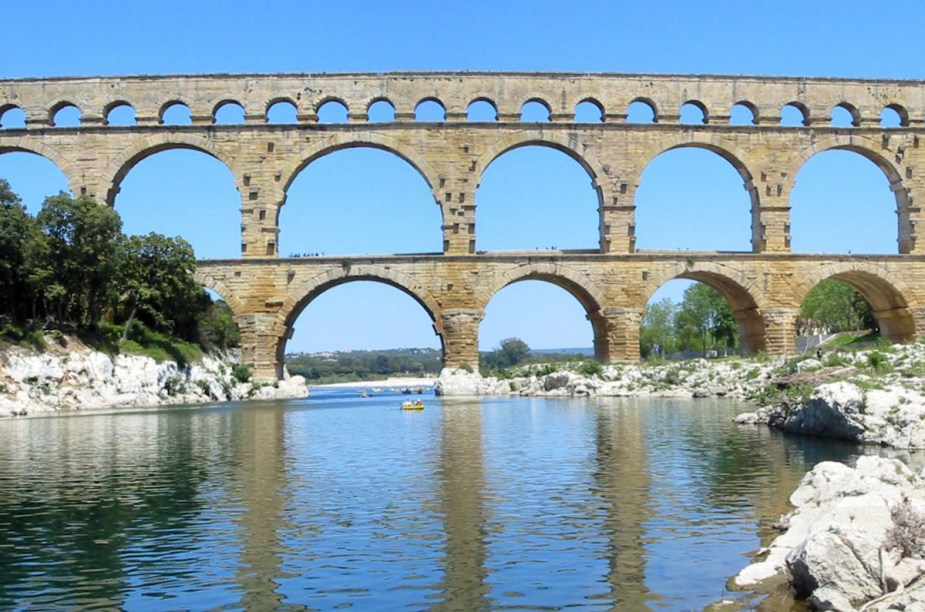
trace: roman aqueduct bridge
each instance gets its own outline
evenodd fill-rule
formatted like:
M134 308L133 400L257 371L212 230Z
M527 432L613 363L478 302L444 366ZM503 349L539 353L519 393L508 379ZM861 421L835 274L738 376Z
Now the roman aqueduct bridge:
M112 206L125 174L146 157L169 148L195 149L216 157L232 171L241 197L241 255L239 259L199 261L197 277L227 300L242 327L244 359L264 380L281 374L283 352L296 317L311 300L337 284L363 279L385 282L409 294L428 312L442 341L446 365L476 364L478 327L485 306L498 290L523 279L541 279L566 289L581 303L593 328L596 355L604 361L639 358L639 325L647 300L662 283L675 278L697 279L719 290L733 306L746 350L785 354L793 350L797 312L804 296L817 282L834 276L855 286L872 305L884 336L897 341L913 340L925 334L925 242L918 237L925 188L925 82L695 75L521 74L434 73L147 76L0 80L0 152L27 151L46 157L64 172L75 195L86 194ZM283 258L278 255L278 216L290 183L302 168L328 153L349 147L373 147L390 151L410 163L425 178L442 213L443 252L433 254ZM528 145L550 146L576 159L590 176L599 199L599 248L586 251L476 252L476 190L486 167L506 151ZM751 252L636 251L634 196L644 169L659 154L679 147L699 147L719 154L736 168L751 199ZM798 170L814 154L831 149L851 150L871 160L887 176L896 199L898 255L806 255L790 253L790 193ZM347 107L346 122L319 124L318 109L332 101ZM422 102L438 103L445 113L441 121L416 121L416 110ZM227 104L243 109L242 124L216 125L216 113ZM279 103L296 109L292 124L268 123L268 111ZM651 108L653 123L627 123L628 107L639 102ZM164 113L179 104L189 109L190 125L164 125ZM468 121L468 110L473 103L488 103L495 111L494 121ZM527 103L538 103L549 113L546 122L522 122L521 111ZM384 103L394 111L393 121L370 123L369 108ZM134 112L134 125L109 125L110 112L127 108ZM597 108L600 121L579 122L574 112L582 102ZM55 126L59 110L78 110L79 126ZM729 116L736 105L752 114L750 125L731 125ZM782 110L789 107L801 113L803 125L781 126ZM698 124L681 123L681 108L689 104L703 116ZM835 107L849 112L852 126L831 127ZM884 108L899 119L896 127L881 126ZM15 114L22 118L19 127L8 127Z

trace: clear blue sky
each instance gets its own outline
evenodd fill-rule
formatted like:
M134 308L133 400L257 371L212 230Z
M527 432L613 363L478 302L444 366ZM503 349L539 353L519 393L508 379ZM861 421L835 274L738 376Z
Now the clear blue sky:
M0 77L245 72L376 72L402 70L457 70L701 73L925 79L925 11L919 1L770 2L617 0L568 3L483 1L450 2L172 1L31 1L3 6L5 52ZM280 253L422 252L440 250L439 213L423 180L405 163L382 152L361 149L339 153L313 163L295 180L281 215ZM487 170L478 194L478 249L595 247L597 238L596 204L587 175L571 160L548 149L522 149L503 156ZM725 161L704 151L676 151L657 157L647 169L637 197L638 247L749 250L749 204L739 177ZM128 233L157 232L189 238L200 257L236 257L239 239L238 196L226 167L203 155L173 151L152 156L128 174L116 203ZM896 253L895 204L883 174L853 154L832 152L813 158L799 175L792 202L794 251ZM301 315L289 351L439 345L427 316L411 299L396 290L370 283L349 283L318 298ZM562 290L540 282L526 282L507 287L490 304L480 331L482 348L491 349L504 337L519 336L536 348L591 346L591 328L577 302ZM0 155L0 172L35 212L45 196L67 187L51 162L22 154ZM509 218L528 208L548 210L548 224L511 234ZM359 166L369 179L345 183L340 178ZM683 286L675 282L656 295L678 298Z

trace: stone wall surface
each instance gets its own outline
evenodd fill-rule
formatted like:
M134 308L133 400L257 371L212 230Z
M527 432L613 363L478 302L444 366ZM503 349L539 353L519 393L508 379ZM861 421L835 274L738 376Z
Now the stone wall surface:
M231 170L241 198L241 260L200 262L200 279L230 303L244 332L244 358L263 379L280 376L285 342L295 317L312 298L338 283L365 278L385 282L408 292L428 311L442 340L448 367L477 360L478 321L491 295L510 283L529 278L549 281L569 291L583 305L594 331L596 355L604 361L638 359L638 325L650 294L673 277L698 280L717 288L733 305L746 349L782 354L792 352L796 313L803 295L817 282L831 276L853 284L871 303L886 337L902 341L919 337L922 331L925 242L918 240L925 161L925 81L695 75L456 73L388 73L372 74L182 75L0 80L0 152L27 151L47 157L65 173L74 194L86 194L112 205L124 177L141 160L164 149L187 148L211 154ZM442 217L443 252L405 257L344 257L295 261L278 258L279 213L292 180L306 165L333 151L360 146L389 150L415 167L428 183ZM587 171L598 197L599 243L594 250L487 253L478 250L476 191L486 168L504 152L526 145L548 146L570 155ZM684 147L702 148L720 155L737 169L751 202L751 253L643 252L636 248L635 195L645 168L662 152ZM898 256L819 256L790 254L790 194L800 168L818 152L845 149L869 158L888 178L896 200ZM344 123L319 124L318 110L327 103L343 104L347 113ZM164 125L164 111L180 103L190 110L190 125ZM277 104L291 104L296 114L292 124L268 123L268 111ZM242 108L241 125L216 125L216 113L229 103ZM439 103L445 113L442 121L414 121L421 102ZM135 126L109 125L109 111L128 105L135 113ZM626 113L634 102L650 107L654 123L628 123ZM495 121L468 121L469 106L478 101L492 105ZM55 114L66 106L80 110L80 126L56 127ZM369 107L376 103L392 105L394 121L370 124ZM521 108L532 102L546 109L548 122L522 122ZM583 102L597 108L600 122L579 121L575 111ZM794 107L803 118L802 126L780 125L783 108ZM851 127L831 127L831 114L836 107L850 113ZM749 125L731 125L732 108L737 106L752 113ZM697 125L681 121L681 107L693 108L703 116ZM883 127L880 115L887 110L898 116L898 127ZM8 117L21 111L25 127L10 129Z

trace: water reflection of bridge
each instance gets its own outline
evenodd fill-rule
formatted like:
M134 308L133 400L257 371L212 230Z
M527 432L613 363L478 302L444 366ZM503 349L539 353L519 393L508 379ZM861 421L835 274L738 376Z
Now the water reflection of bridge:
M923 82L716 76L439 73L335 75L234 75L0 80L0 123L20 112L24 126L0 130L0 152L29 151L46 157L62 169L74 193L92 195L112 205L127 173L144 158L172 147L199 150L225 163L241 195L241 260L200 262L200 280L227 299L242 327L245 359L264 380L279 375L286 341L299 312L316 296L339 283L366 278L390 284L413 296L432 317L448 366L477 362L478 324L486 303L505 285L525 279L543 279L567 290L583 305L593 328L596 355L603 360L638 358L638 324L647 300L662 283L677 277L698 280L716 288L732 303L746 350L792 351L796 313L804 294L822 279L834 277L854 285L872 305L884 335L896 341L921 337L925 323L923 244L916 235L924 214L918 205L925 187L917 170L925 165L925 147L920 147L925 109ZM278 258L279 213L295 175L315 160L336 150L364 146L389 151L410 163L425 179L441 212L442 253L417 256L287 260ZM571 156L588 173L598 197L599 245L593 252L476 253L476 191L486 168L507 151L530 144L551 147ZM643 170L659 153L683 147L703 148L718 154L738 171L751 203L751 253L637 252L635 198ZM886 175L896 200L898 256L805 256L790 253L790 194L800 167L818 152L845 149L866 157ZM318 125L319 110L327 104L342 104L346 114L343 123ZM269 110L280 103L295 109L292 125L267 124ZM651 111L652 124L627 124L627 109L641 103ZM243 124L215 125L217 113L228 105L241 109ZM180 105L189 110L190 125L163 125L166 112ZM416 121L416 110L424 103L442 107L441 121ZM487 103L494 111L494 121L468 121L470 106ZM383 103L393 110L392 122L369 124L370 108ZM545 108L547 122L524 122L520 111L529 103ZM110 114L119 108L134 113L134 126L110 126ZM77 109L79 126L56 127L59 112ZM600 121L587 123L575 111L583 104L596 108ZM750 125L730 125L733 107L751 114ZM833 108L849 114L850 127L830 126ZM780 126L786 107L800 114L801 126ZM700 113L696 125L681 122L681 107ZM883 127L881 112L894 113L898 127Z

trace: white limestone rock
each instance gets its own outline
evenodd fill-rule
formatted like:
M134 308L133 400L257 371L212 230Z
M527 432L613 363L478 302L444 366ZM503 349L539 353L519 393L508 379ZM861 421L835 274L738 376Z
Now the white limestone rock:
M795 509L780 520L788 529L771 544L766 558L743 569L734 580L740 586L751 585L779 574L788 574L797 593L809 597L816 609L849 610L884 594L881 585L885 583L890 590L914 582L925 573L925 561L908 557L903 559L889 537L897 522L893 510L904 505L925 517L925 480L898 460L865 455L858 459L856 469L834 462L822 462L806 475L790 499Z
M864 391L853 383L845 381L820 385L815 389L808 403L795 411L788 413L778 410L769 412L768 423L786 432L812 435L912 449L925 448L925 397L916 391L898 388Z
M516 382L501 381L491 378L484 378L477 372L470 372L460 368L444 368L434 385L434 391L436 396L469 396L492 395L508 395L512 393L512 385L516 388Z

